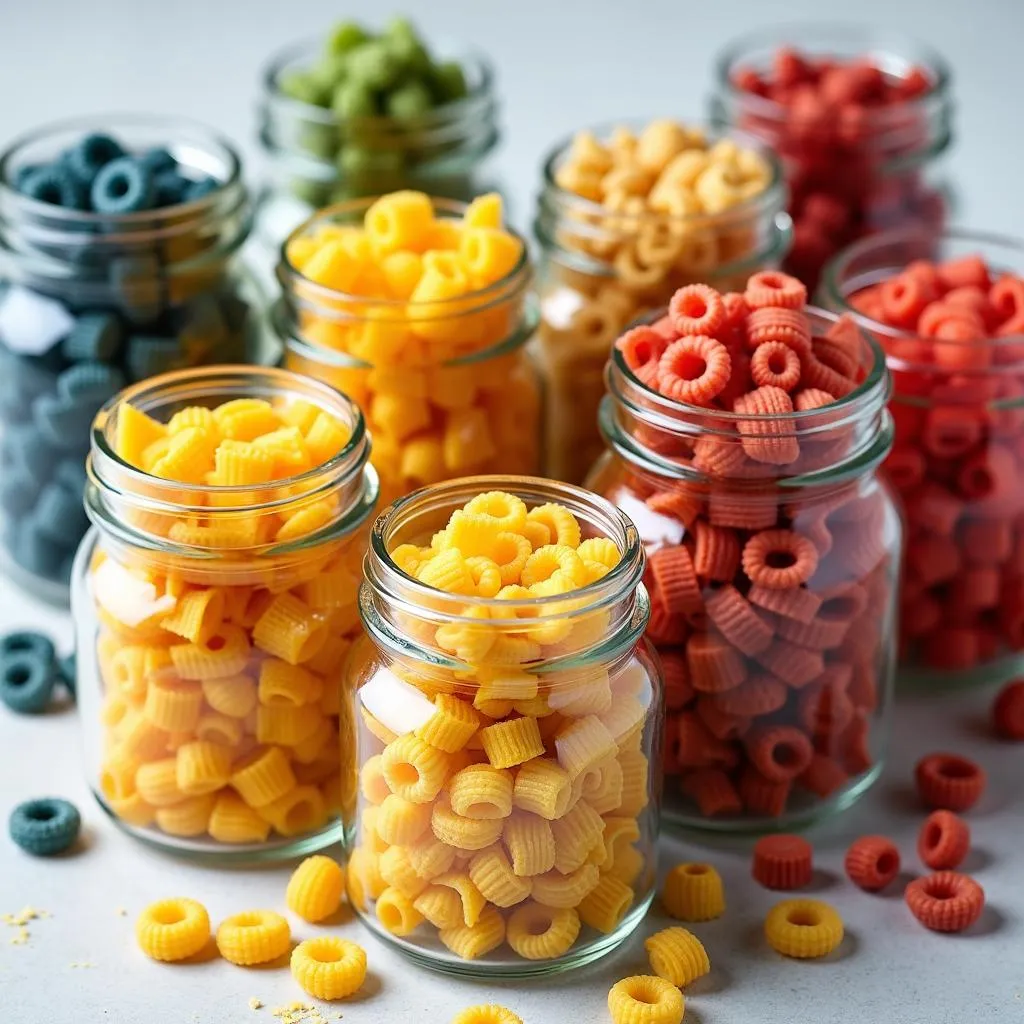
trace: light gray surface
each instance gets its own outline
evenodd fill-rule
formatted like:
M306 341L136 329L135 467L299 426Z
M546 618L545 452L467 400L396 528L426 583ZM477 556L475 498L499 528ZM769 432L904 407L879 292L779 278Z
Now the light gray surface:
M872 795L831 828L814 834L819 870L814 893L838 906L850 930L839 954L822 963L785 962L764 947L759 922L776 898L748 880L746 849L707 848L671 837L663 843L663 860L710 858L725 877L730 907L724 919L694 929L706 941L715 970L688 995L686 1024L786 1021L995 1022L1024 1020L1023 748L992 742L984 727L991 691L901 701L890 767ZM525 226L536 189L539 161L547 146L584 123L651 114L701 115L710 83L710 56L729 36L772 20L832 17L884 25L926 36L955 66L960 138L948 166L962 193L961 224L1024 233L1024 206L1019 199L1021 60L1024 3L1019 0L860 0L855 4L808 0L777 4L518 0L508 3L438 1L408 7L429 33L476 42L495 57L505 106L502 170ZM108 824L82 782L76 719L70 710L36 719L16 718L0 709L0 813L22 799L51 792L77 801L86 821L85 848L73 856L39 863L23 855L0 836L0 916L32 903L55 916L31 923L28 945L10 945L15 930L0 926L0 1005L5 1020L37 1024L228 1024L274 1020L247 1007L251 995L273 1007L302 997L286 970L243 970L219 961L173 968L150 963L134 947L132 918L148 901L171 894L203 899L215 920L246 907L281 907L287 869L213 871L145 851ZM18 6L0 2L0 140L57 117L127 109L191 115L223 128L251 153L257 70L274 47L325 28L342 8L320 0L294 5L218 0L180 0L172 6L145 0L42 0ZM971 818L976 843L966 866L986 888L991 906L968 937L943 937L926 932L908 915L896 886L884 896L865 896L842 879L842 855L848 840L867 830L896 838L910 873L919 871L913 844L923 814L911 795L912 764L920 754L945 747L976 757L990 770L989 792ZM661 919L656 917L619 954L562 980L506 986L451 981L408 967L349 921L341 932L366 943L371 965L370 997L336 1007L350 1024L446 1024L464 1005L493 1000L512 1006L528 1024L603 1023L607 988L619 977L646 969L641 940ZM70 641L68 618L27 600L0 578L0 629L41 625ZM344 13L372 18L379 6L363 0L344 4ZM307 937L318 930L294 920L296 936Z

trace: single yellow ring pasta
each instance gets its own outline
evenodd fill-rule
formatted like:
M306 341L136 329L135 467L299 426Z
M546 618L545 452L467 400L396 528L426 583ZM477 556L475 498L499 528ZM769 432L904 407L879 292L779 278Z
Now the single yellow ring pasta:
M201 951L210 938L210 922L206 908L196 901L186 898L172 898L155 902L142 911L136 923L136 939L141 950L156 961L173 962L185 959Z
M681 990L662 978L651 976L634 976L622 980L613 985L608 996L608 1007L614 1024L680 1024L684 1014L684 1000Z
M354 943L334 936L322 936L299 943L292 952L290 963L291 973L303 990L313 997L327 1001L342 999L355 993L363 984L367 971L367 959L365 951Z
M526 960L543 960L556 959L568 952L577 939L581 927L578 913L572 908L557 909L544 906L534 901L530 901L517 907L509 917L506 928L506 941L515 952Z
M286 890L286 904L289 910L312 924L328 917L338 909L345 890L345 872L333 859L322 855L306 858L293 872Z
M826 956L839 946L844 936L844 926L841 918L834 908L824 902L810 899L794 899L780 902L766 916L764 930L769 945L783 955L795 958L815 958Z
M453 1019L452 1024L525 1024L520 1017L507 1008L493 1004L470 1007L462 1011Z
M270 962L288 952L291 938L290 928L287 921L280 914L266 910L243 911L226 919L219 925L216 935L217 946L223 958L236 965L245 966Z

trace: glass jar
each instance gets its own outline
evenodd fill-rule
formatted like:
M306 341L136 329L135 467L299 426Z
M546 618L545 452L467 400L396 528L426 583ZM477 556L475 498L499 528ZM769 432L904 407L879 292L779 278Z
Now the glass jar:
M284 292L272 315L286 350L286 366L337 386L361 405L373 435L372 461L380 477L382 501L389 502L420 487L471 473L502 472L529 474L538 471L541 401L537 375L525 346L536 327L537 313L530 288L532 272L524 242L522 258L505 278L486 288L449 301L416 303L347 295L312 282L290 263L287 253L291 240L314 235L326 225L360 224L372 198L331 206L303 224L283 247L278 273ZM449 200L434 199L435 215L443 220L460 218L466 205Z
M896 589L901 548L901 524L886 482L874 472L892 447L892 422L886 408L890 385L881 350L865 336L860 360L864 380L852 394L820 409L777 416L748 416L680 404L641 385L616 348L608 367L609 394L601 405L600 421L609 449L592 471L587 485L613 502L636 523L648 555L647 583L653 608L647 634L660 653L666 677L665 816L688 827L722 831L769 831L804 825L851 805L881 773L889 725L895 646ZM808 308L815 337L825 331L835 316Z
M650 606L641 580L644 558L637 531L611 504L578 488L525 477L478 477L449 482L402 498L379 518L372 531L359 607L368 637L351 660L347 685L353 699L355 738L343 746L345 774L361 773L357 813L347 824L350 902L373 933L424 967L485 977L549 974L590 962L619 945L641 922L654 896L663 699L660 668L643 636ZM584 536L610 537L623 553L618 565L600 580L559 598L500 600L449 595L418 582L401 570L389 554L403 543L427 543L452 513L478 494L496 490L514 493L530 507L556 501L576 515ZM450 714L456 720L454 732L426 751L448 777L446 788L423 804L410 800L407 844L387 847L378 826L384 816L401 817L403 799L390 793L380 757L394 745L428 747L416 734ZM466 792L465 815L451 811L452 775L470 765L496 761L481 730L519 724L532 732L535 743L509 744L496 765L505 785L515 779L511 810ZM501 941L507 928L521 935L557 934L560 949L527 960ZM389 882L422 908L403 921L396 920L384 888ZM591 733L578 762L568 756L569 729ZM472 831L459 846L447 819ZM450 650L457 629L464 629L467 645ZM391 774L417 769L393 759ZM522 694L514 704L497 693Z
M924 338L866 317L854 309L857 293L899 273L915 260L945 261L980 255L996 277L1001 272L1024 275L1024 241L977 232L908 229L875 235L844 250L825 268L820 291L823 304L836 311L854 315L885 349L894 386L891 410L895 424L895 446L885 468L903 503L908 542L901 589L901 676L927 683L979 682L1009 678L1021 671L1024 648L1024 531L1024 487L1019 485L1020 460L1024 455L1024 333L968 342Z
M755 140L732 133L721 136L758 152L770 168L770 181L762 193L718 214L675 215L655 211L617 212L558 186L555 176L571 152L572 142L560 144L546 160L534 231L541 247L541 318L536 347L545 393L544 442L545 471L549 477L579 483L604 448L597 425L598 408L604 393L603 375L611 344L631 321L667 302L680 286L703 281L723 291L741 289L755 271L778 268L790 242L789 218L784 214L785 190L777 157ZM596 139L605 143L624 124L593 129Z
M102 409L94 424L85 503L93 526L77 554L73 584L79 707L83 728L88 782L101 805L117 824L138 838L176 853L247 859L284 858L337 842L339 815L351 813L351 779L339 773L338 735L349 733L340 685L344 662L360 629L357 608L360 567L377 493L375 473L367 466L369 442L358 407L328 386L279 369L213 367L172 373L130 387ZM265 488L181 485L136 470L116 454L115 439L127 406L163 423L183 408L256 398L286 409L301 400L352 431L341 452L318 467ZM324 525L287 541L268 541L282 522L304 513Z
M277 355L262 325L263 296L238 255L251 227L251 207L236 151L212 131L192 123L153 116L80 120L45 127L15 142L0 157L0 533L0 557L13 580L54 603L67 603L72 558L88 525L81 505L91 420L102 405L126 384L167 370L206 363L273 362ZM98 130L112 134L130 153L165 147L187 174L215 179L219 186L200 198L159 209L118 216L69 209L32 199L18 191L16 183L25 169L52 162L65 149Z
M824 263L843 246L872 231L918 224L944 225L950 198L943 180L941 162L953 140L952 75L944 59L923 44L889 33L846 25L810 25L778 27L742 37L727 45L716 61L715 86L710 105L712 123L745 130L778 152L786 169L795 237L784 267L814 289ZM795 52L802 57L846 60L867 59L891 78L902 78L919 68L931 85L922 95L884 107L855 107L849 117L803 111L738 87L736 74L750 71L770 77L777 54Z
M319 56L320 43L308 41L288 48L271 59L263 74L260 107L260 144L269 164L269 180L260 197L257 234L274 252L286 236L317 210L340 201L409 189L464 201L496 188L490 160L500 140L494 68L482 55L455 47L440 57L458 61L464 71L468 92L464 98L441 105L413 119L382 116L341 118L335 111L291 98L282 91L281 84L290 74L308 70Z

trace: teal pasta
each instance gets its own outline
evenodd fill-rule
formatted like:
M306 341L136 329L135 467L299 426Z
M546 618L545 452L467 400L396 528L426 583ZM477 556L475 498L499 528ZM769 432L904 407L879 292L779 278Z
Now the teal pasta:
M36 856L50 856L63 852L73 845L78 836L81 825L80 815L76 807L68 801L55 798L42 798L25 802L17 806L11 814L9 821L9 833L13 841L26 852Z

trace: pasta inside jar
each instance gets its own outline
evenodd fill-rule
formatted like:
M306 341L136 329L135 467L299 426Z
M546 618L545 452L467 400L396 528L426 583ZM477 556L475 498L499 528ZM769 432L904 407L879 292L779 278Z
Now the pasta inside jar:
M90 783L104 809L124 828L151 842L184 853L251 856L287 856L334 842L337 818L353 801L352 781L340 771L339 738L346 725L340 689L343 667L359 628L357 597L368 520L376 501L376 478L366 465L369 441L356 406L332 389L286 371L213 368L166 375L128 389L105 406L95 422L86 499L94 527L78 552L73 597L78 630L79 699L85 730Z
M354 760L361 780L348 871L349 899L366 924L420 964L459 973L525 976L582 965L616 946L638 925L652 899L655 871L657 748L661 738L660 674L641 638L647 613L642 554L633 526L611 506L582 490L527 478L476 477L433 488L396 503L375 524L360 607L369 638L352 661Z
M646 546L652 611L647 634L659 650L666 676L665 811L671 819L696 827L723 830L772 830L809 821L849 805L878 775L884 750L894 655L894 595L902 532L890 493L874 471L891 447L892 424L885 407L889 385L881 352L855 325L807 307L803 285L781 273L754 274L741 296L692 285L675 295L667 313L629 331L618 341L608 370L609 394L601 408L601 426L610 450L595 467L588 484L633 518ZM778 344L795 355L798 373L789 388L757 382L754 367L761 350ZM702 335L681 334L692 328L698 296ZM674 397L683 382L689 401Z

